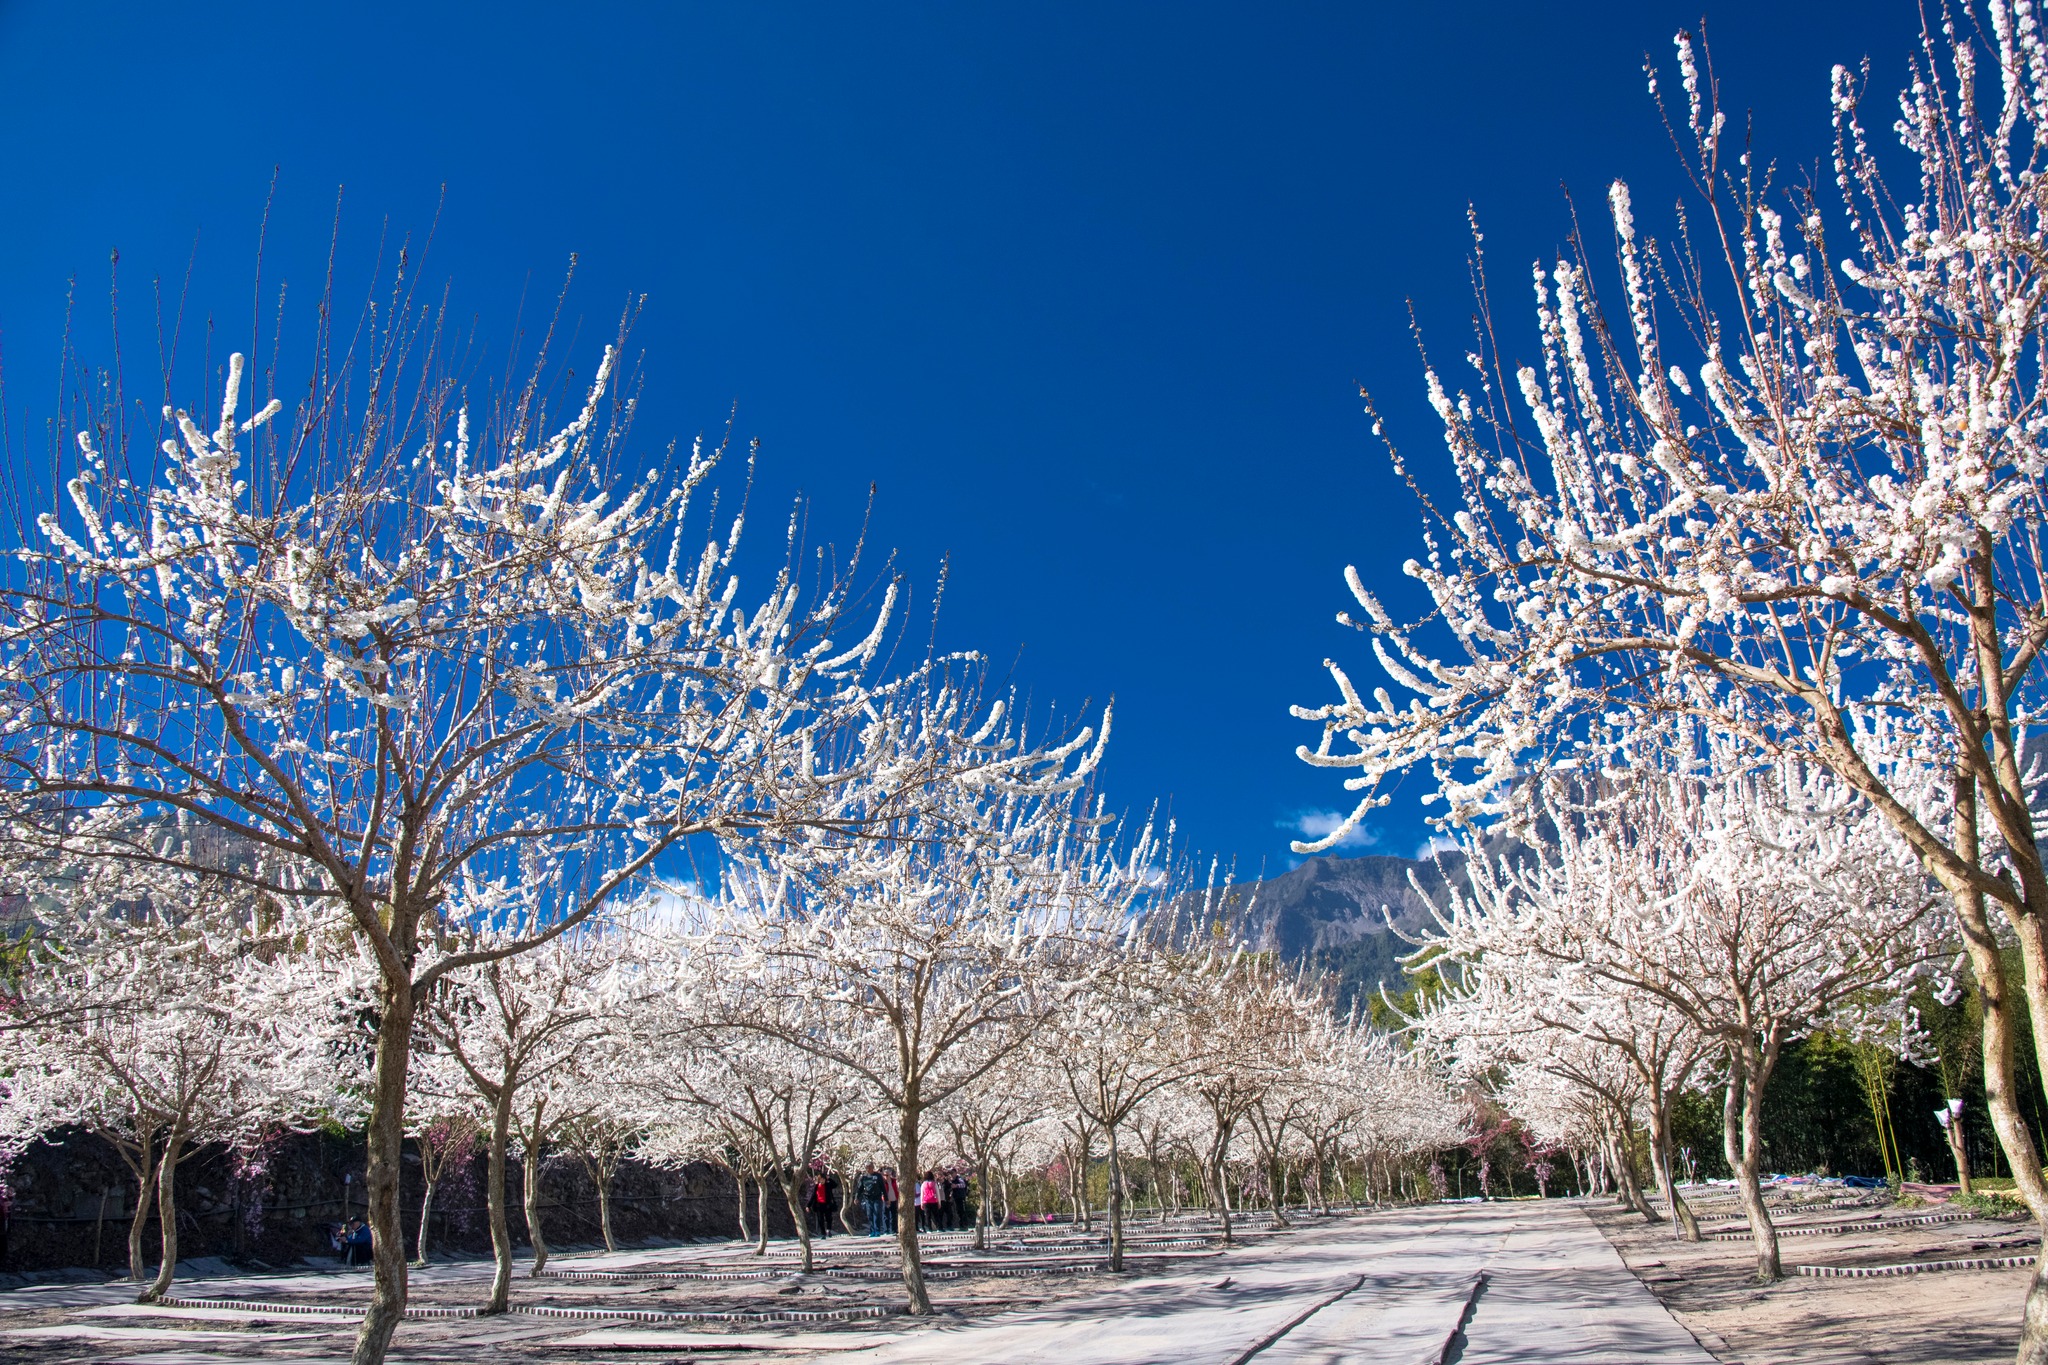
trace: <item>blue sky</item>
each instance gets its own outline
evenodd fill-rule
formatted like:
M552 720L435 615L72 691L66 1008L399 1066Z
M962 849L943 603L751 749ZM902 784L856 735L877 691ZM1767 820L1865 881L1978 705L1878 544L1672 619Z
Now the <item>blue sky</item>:
M581 254L570 310L593 357L629 295L648 296L636 334L651 385L636 431L647 450L736 421L764 449L757 508L809 497L815 527L845 540L877 484L873 532L924 591L952 555L942 639L996 655L1041 706L1117 697L1108 790L1125 807L1168 800L1188 839L1253 871L1286 866L1289 835L1347 804L1337 776L1306 769L1291 751L1313 735L1286 707L1326 700L1325 656L1372 671L1364 640L1334 624L1347 562L1400 602L1419 523L1359 412L1362 382L1428 478L1430 428L1407 309L1437 352L1455 356L1467 341L1466 203L1480 212L1498 297L1522 326L1528 263L1555 255L1571 226L1565 190L1594 216L1612 177L1629 178L1643 207L1675 192L1673 155L1645 94L1640 62L1703 15L1727 106L1754 112L1759 147L1795 169L1826 152L1828 67L1869 58L1888 99L1918 24L1907 4L973 5L156 5L0 0L0 364L13 457L37 451L57 397L68 293L82 357L103 364L109 251L117 247L131 347L153 277L186 294L186 335L212 324L219 352L247 344L258 229L274 166L279 179L265 249L266 310L315 296L341 189L342 278L362 288L379 241L434 233L425 269L501 355L520 303L551 300L570 252ZM1407 854L1423 839L1415 780L1374 821L1371 848Z

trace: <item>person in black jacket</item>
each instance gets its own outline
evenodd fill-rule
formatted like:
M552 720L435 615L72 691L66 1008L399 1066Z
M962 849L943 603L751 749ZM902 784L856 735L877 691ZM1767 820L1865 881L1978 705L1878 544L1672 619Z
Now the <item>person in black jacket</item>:
M964 1231L970 1227L968 1201L970 1182L964 1171L956 1170L947 1181L946 1193L950 1211L951 1224L955 1229Z
M884 1217L883 1208L884 1182L875 1165L870 1163L862 1174L855 1179L854 1194L860 1203L867 1232L870 1237L881 1236L883 1229Z

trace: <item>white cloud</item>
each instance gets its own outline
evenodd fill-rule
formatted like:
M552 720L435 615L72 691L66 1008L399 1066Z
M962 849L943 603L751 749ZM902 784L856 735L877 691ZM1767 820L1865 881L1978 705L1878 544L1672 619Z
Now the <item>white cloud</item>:
M1411 856L1418 860L1428 859L1439 853L1457 851L1459 847L1458 841L1447 835L1435 833L1424 839L1416 848Z
M658 881L653 888L624 909L623 916L650 930L695 928L701 924L712 902L696 880Z
M1291 830L1299 838L1306 841L1321 840L1342 826L1345 816L1335 811L1310 810L1298 812L1293 817L1276 821L1279 828ZM1371 848L1379 843L1380 835L1377 830L1362 824L1354 828L1333 846L1334 850Z

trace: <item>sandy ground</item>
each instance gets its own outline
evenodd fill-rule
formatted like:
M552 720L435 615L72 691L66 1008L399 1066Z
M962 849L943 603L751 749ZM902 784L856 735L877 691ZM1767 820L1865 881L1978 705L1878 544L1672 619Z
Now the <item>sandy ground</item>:
M1903 1220L1945 1212L1939 1205L1916 1208L1828 1208L1818 1202L1773 1199L1773 1219L1782 1229L1827 1228L1825 1233L1782 1237L1780 1247L1788 1277L1767 1287L1755 1284L1753 1246L1746 1238L1689 1244L1675 1240L1668 1225L1648 1226L1640 1217L1603 1202L1588 1206L1592 1217L1630 1266L1675 1317L1726 1365L1988 1365L2012 1360L2029 1270L1946 1271L1876 1278L1810 1278L1792 1274L1793 1265L1862 1266L2030 1254L2039 1247L2036 1230L2028 1219L1996 1219L1914 1224ZM1706 1233L1746 1231L1732 1194L1694 1190Z
M799 1274L785 1242L758 1260L730 1243L560 1256L561 1276L515 1279L509 1316L407 1321L394 1344L393 1363L443 1361L482 1365L554 1365L747 1359L766 1365L1244 1365L1437 1365L1713 1365L1713 1358L1659 1303L1575 1200L1413 1206L1301 1218L1283 1232L1252 1224L1232 1249L1212 1246L1203 1221L1135 1228L1133 1269L1115 1276L1100 1269L1100 1249L1066 1229L1032 1229L976 1255L957 1238L932 1238L936 1318L844 1316L901 1307L891 1248L856 1238L826 1244L816 1274ZM368 1287L364 1274L303 1267L289 1274L245 1275L223 1265L181 1287L188 1306L135 1306L127 1284L69 1284L0 1292L0 1358L42 1365L208 1365L224 1361L340 1362ZM415 1306L473 1307L487 1292L489 1265L435 1265L416 1278ZM681 1313L751 1313L747 1322L683 1321ZM771 1321L768 1313L819 1314L819 1321Z
M1052 1365L1183 1365L1240 1360L1248 1348L1280 1365L1402 1365L1449 1350L1466 1365L1640 1364L1646 1360L1750 1365L1986 1365L2011 1359L2028 1270L1953 1271L1874 1279L1798 1278L1758 1287L1747 1237L1689 1245L1603 1201L1519 1201L1358 1213L1274 1233L1254 1224L1230 1252L1209 1245L1200 1222L1134 1227L1132 1269L1117 1277L1101 1269L1100 1248L1062 1228L1022 1232L977 1255L958 1236L929 1239L937 1320L842 1315L902 1306L891 1247L861 1238L835 1238L820 1246L818 1273L800 1274L789 1243L774 1243L764 1259L731 1242L559 1255L550 1268L577 1274L514 1279L512 1316L407 1321L394 1346L392 1363L457 1361L495 1365L596 1365L600 1362L911 1362L1044 1361ZM226 1361L341 1362L368 1287L365 1273L304 1266L274 1275L216 1272L177 1286L180 1296L221 1301L215 1307L139 1307L125 1282L53 1284L0 1291L0 1361L10 1365L206 1365ZM1783 1242L1785 1264L1872 1265L2030 1253L2035 1230L2025 1219L1907 1222L1942 1210L1782 1204ZM415 1306L472 1307L486 1295L488 1262L439 1263L415 1277ZM1709 1232L1744 1232L1725 1192L1697 1191ZM753 1313L753 1320L716 1322L641 1314ZM818 1321L772 1321L759 1314L820 1313ZM536 1316L533 1308L585 1310L590 1316Z
M764 1257L735 1242L645 1248L612 1254L586 1248L557 1252L543 1278L529 1278L522 1258L512 1283L513 1316L490 1319L408 1320L391 1352L393 1362L460 1361L508 1365L616 1359L617 1347L604 1329L620 1327L619 1313L749 1313L884 1309L887 1316L798 1321L661 1321L624 1324L659 1337L662 1348L634 1350L627 1359L646 1363L743 1358L767 1365L886 1344L901 1331L903 1294L893 1243L839 1235L817 1243L816 1274L802 1274L795 1242L772 1242ZM173 1285L173 1296L231 1302L232 1308L163 1308L133 1304L135 1289L123 1281L38 1285L0 1293L0 1362L40 1365L197 1365L236 1360L343 1361L369 1287L367 1272L303 1265L279 1274L214 1274ZM1028 1230L997 1236L985 1252L975 1253L964 1235L932 1234L923 1241L930 1288L941 1322L968 1323L988 1315L1100 1293L1122 1281L1168 1268L1194 1269L1218 1254L1205 1237L1212 1228L1189 1223L1162 1226L1147 1216L1129 1229L1130 1268L1119 1277L1102 1268L1106 1247L1069 1229ZM486 1298L492 1268L486 1260L440 1262L413 1274L412 1307L471 1307ZM515 1310L537 1307L599 1310L607 1321L535 1317ZM1250 1244L1268 1237L1255 1223L1244 1231Z

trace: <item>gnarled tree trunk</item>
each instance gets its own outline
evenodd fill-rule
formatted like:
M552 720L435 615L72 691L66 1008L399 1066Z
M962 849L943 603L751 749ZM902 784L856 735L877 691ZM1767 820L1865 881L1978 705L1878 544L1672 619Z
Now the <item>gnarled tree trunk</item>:
M901 1200L897 1231L902 1263L902 1278L909 1299L908 1310L913 1315L930 1315L932 1308L922 1270L915 1203L920 1154L920 1135L921 1108L913 1099L899 1110L897 1154Z
M490 1297L483 1311L487 1315L503 1314L509 1307L509 1286L512 1273L513 1249L505 1200L505 1185L513 1093L510 1087L502 1087L494 1098L492 1124L487 1166L487 1202L495 1265Z
M138 1296L138 1302L149 1303L159 1300L167 1293L173 1280L178 1250L178 1233L175 1182L177 1168L183 1154L184 1134L181 1125L173 1124L166 1137L163 1154L157 1166L156 1199L160 1231L161 1259L155 1280Z
M1669 1142L1670 1135L1669 1101L1650 1104L1648 1140L1654 1175L1669 1209L1675 1236L1688 1242L1700 1242L1701 1236L1697 1220L1679 1191L1672 1166Z
M410 981L395 981L387 971L381 982L371 1114L367 1126L367 1156L365 1182L367 1217L373 1237L373 1282L371 1303L353 1346L352 1365L381 1365L391 1338L403 1316L408 1292L407 1270L399 1206L399 1178L402 1165L404 1102L416 1006Z
M1778 1240L1760 1189L1761 1133L1761 1106L1764 1088L1778 1048L1774 1040L1761 1048L1750 1046L1731 1047L1729 1059L1730 1073L1724 1097L1724 1153L1733 1172L1740 1197L1749 1221L1756 1254L1756 1280L1769 1283L1783 1276Z
M1116 1125L1108 1125L1108 1153L1109 1167L1106 1199L1110 1247L1109 1266L1110 1272L1121 1272L1124 1268L1124 1237L1122 1167Z
M550 1255L541 1220L541 1183L543 1156L537 1134L540 1126L540 1114L537 1107L535 1115L535 1136L523 1142L522 1166L523 1196L529 1242L534 1256L528 1277L539 1277Z
M793 1221L799 1242L801 1269L804 1274L815 1273L813 1239L808 1224L808 1210L802 1192L803 1178L785 1164L777 1167L777 1180L784 1196L786 1205Z

